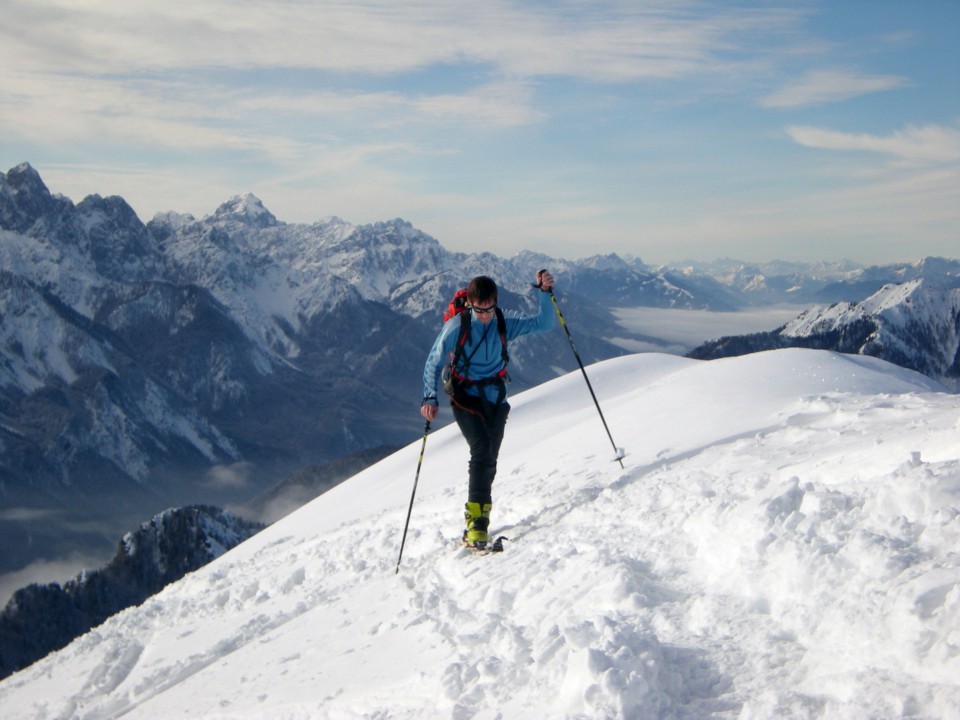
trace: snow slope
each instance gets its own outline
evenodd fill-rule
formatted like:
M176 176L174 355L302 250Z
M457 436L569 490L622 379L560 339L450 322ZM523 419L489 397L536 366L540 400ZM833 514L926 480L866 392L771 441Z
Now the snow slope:
M467 451L454 426L429 435L400 575L393 573L419 451L420 440L341 485L135 609L127 610L66 648L0 684L3 718L767 718L960 717L960 399L919 375L871 358L807 350L783 350L709 362L649 354L614 359L587 368L615 439L629 451L621 471L579 372L516 396L496 482L493 530L511 538L503 555L473 557L458 549Z

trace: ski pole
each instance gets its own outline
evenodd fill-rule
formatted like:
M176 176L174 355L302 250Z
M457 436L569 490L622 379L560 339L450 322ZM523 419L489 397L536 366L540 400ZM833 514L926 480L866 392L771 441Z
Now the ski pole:
M600 416L601 420L615 452L615 460L619 462L621 468L625 468L622 461L623 455L622 450L618 448L612 437L611 433L604 417L598 401L586 372L585 368L577 350L576 349L571 335L552 289L552 287L549 291L556 313L563 328L571 348L585 380L589 391Z
M410 520L421 468L424 455L427 436L430 430L430 422L428 419L425 423L424 431L414 483L402 538L395 574L399 574L400 565Z

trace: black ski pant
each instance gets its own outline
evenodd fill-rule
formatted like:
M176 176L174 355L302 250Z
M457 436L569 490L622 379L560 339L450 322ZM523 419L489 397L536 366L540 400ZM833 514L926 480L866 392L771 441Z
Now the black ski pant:
M489 408L487 413L478 414L453 405L453 415L470 449L468 502L484 504L492 504L492 485L496 474L498 457L510 408L508 403L504 402Z

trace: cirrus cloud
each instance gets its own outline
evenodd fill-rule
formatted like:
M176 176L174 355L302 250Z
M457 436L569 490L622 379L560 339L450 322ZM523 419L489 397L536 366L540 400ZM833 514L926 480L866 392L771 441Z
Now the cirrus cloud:
M799 80L789 83L776 92L761 99L760 106L771 108L794 108L842 101L871 93L895 89L908 85L908 80L903 77L888 75L873 75L831 70L816 70L809 72Z
M935 125L918 127L911 126L886 136L881 136L862 133L848 133L808 126L796 126L787 128L788 135L797 143L805 147L843 151L862 151L882 154L908 161L926 163L955 162L960 160L960 131L953 128Z

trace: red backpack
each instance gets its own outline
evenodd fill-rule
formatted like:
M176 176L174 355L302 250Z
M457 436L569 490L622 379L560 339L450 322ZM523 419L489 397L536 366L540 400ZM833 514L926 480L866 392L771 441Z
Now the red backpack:
M461 313L468 308L468 292L466 287L457 291L453 297L444 313L444 323L457 315Z

